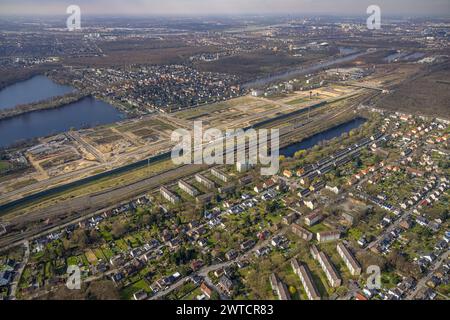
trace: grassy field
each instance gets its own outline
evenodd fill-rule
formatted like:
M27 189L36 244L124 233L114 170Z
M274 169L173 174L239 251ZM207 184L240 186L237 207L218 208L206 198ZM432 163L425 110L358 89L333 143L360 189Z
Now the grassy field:
M311 99L308 97L304 97L296 99L287 102L288 105L294 105L292 106L299 104L307 102L310 102L322 99L322 97L314 97Z
M10 168L10 164L6 161L0 161L0 173L9 169Z
M122 299L129 300L133 298L133 294L139 291L139 290L143 290L148 293L151 291L150 287L144 279L142 279L124 288L121 292L121 297Z

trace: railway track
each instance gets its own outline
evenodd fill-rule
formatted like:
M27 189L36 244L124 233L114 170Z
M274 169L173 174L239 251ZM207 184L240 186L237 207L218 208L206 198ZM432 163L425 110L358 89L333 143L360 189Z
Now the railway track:
M33 237L45 231L70 222L90 214L126 200L156 189L161 185L177 179L188 177L211 166L186 165L173 169L167 171L145 179L122 186L89 195L81 196L77 198L65 200L46 207L32 211L17 217L13 217L11 223L15 227L10 232L0 237L0 249ZM285 146L291 143L294 138L300 134L305 138L315 127L317 131L317 123L331 123L341 114L347 113L353 107L343 110L339 110L339 108L331 109L335 112L328 112L320 118L316 119L300 130L296 130L287 133L280 137L282 141L281 147ZM304 113L294 115L300 117ZM51 222L45 224L46 219ZM28 227L34 225L36 227Z

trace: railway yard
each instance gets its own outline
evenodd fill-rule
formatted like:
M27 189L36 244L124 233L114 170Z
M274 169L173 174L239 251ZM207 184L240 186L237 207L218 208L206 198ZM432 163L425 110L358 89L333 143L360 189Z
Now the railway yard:
M93 106L100 102L113 121L88 123L82 116L79 125L51 129L0 148L0 299L82 299L93 298L148 300L164 299L185 300L223 299L348 300L449 299L449 152L450 116L446 90L449 67L448 44L438 23L429 29L424 21L410 26L399 21L387 26L371 41L357 23L328 22L316 29L316 21L295 22L283 19L276 24L242 22L231 28L235 22L216 23L214 32L205 32L203 24L192 26L193 32L184 30L192 23L182 20L160 25L158 20L148 28L93 28L81 37L53 27L34 35L46 43L58 40L51 50L52 58L38 50L43 59L33 58L31 47L23 47L24 57L10 58L16 52L16 35L29 39L35 33L0 32L0 39L7 45L0 50L0 74L23 68L15 80L25 80L39 74L56 87L66 85L82 97L78 102L94 113ZM261 175L263 165L237 161L233 152L234 164L176 164L171 157L177 142L171 139L178 128L195 143L195 125L201 123L203 131L278 129L279 135L278 173L268 176ZM0 121L27 121L41 112L68 112L67 94L1 111L15 116ZM240 139L229 133L191 147L191 151L201 151L201 157ZM68 266L80 267L84 290L72 291L65 287ZM371 266L380 267L381 286L370 288L367 276ZM0 90L14 82L14 76L0 81ZM250 150L250 146L233 146L233 151ZM227 157L229 150L220 149L220 156ZM73 46L60 39L73 40Z
M169 152L175 143L170 141L170 133L177 128L192 130L194 121L201 121L205 128L230 129L245 128L261 125L265 128L280 128L281 147L294 143L360 116L360 112L356 108L376 97L382 95L383 85L390 86L401 80L403 74L397 75L388 68L365 78L363 83L350 81L327 84L312 90L288 92L274 97L266 97L249 95L214 104L167 114L145 116L105 126L69 132L52 137L41 139L40 144L24 151L24 155L29 159L31 165L22 176L12 175L9 180L3 180L1 187L0 205L32 195L39 192L45 192L39 201L31 201L24 205L5 211L2 215L2 222L21 234L17 240L61 224L112 205L115 199L124 200L148 190L152 184L147 181L155 181L155 187L162 183L158 181L159 172L164 172L160 179L165 182L168 176L175 180L178 173L184 173L185 169L178 168L167 159L122 173L107 175L96 182L89 182L60 193L45 195L46 190L65 185L96 174L106 173L112 169L141 161L158 154ZM13 233L9 233L2 243L6 244L16 237ZM194 165L190 170L196 170Z
M20 222L20 224L31 226L33 221L40 221L49 219L55 223L66 221L78 216L81 212L86 213L98 210L112 204L112 199L126 199L141 193L149 187L148 179L156 181L155 186L159 185L158 180L157 169L152 171L150 166L124 174L107 178L103 181L79 188L64 194L37 204L13 211L4 217L15 217L8 223ZM272 123L266 127L283 127L281 134L281 142L282 146L302 139L312 134L322 131L356 117L355 111L355 105L351 104L345 108L334 106L334 103L330 103L309 112L309 119L305 119L304 114L297 115ZM305 106L286 110L274 103L272 109L267 106L269 102L251 98L239 98L240 100L248 99L250 105L239 108L246 111L242 112L235 107L230 107L229 116L222 114L217 122L211 121L211 116L196 117L196 121L201 120L212 127L220 127L220 122L226 117L228 125L232 118L237 119L233 123L234 128L243 128L264 120L273 115L286 113L307 108ZM174 178L180 173L184 174L187 168L175 168L171 162L166 160L155 164L156 167L160 166L167 169ZM258 118L251 114L252 108L260 109L262 105L269 109ZM167 138L157 146L161 152L167 150ZM142 125L133 123L118 126L124 128L142 127ZM140 160L152 151L144 151L139 149L142 158L134 158L133 161ZM178 117L186 122L186 111ZM243 102L237 101L230 101L225 104L237 104ZM193 164L191 170L200 170ZM146 175L157 176L152 178L145 178ZM162 174L160 183L166 180ZM198 109L194 110L195 114L202 111ZM52 228L52 222L45 228ZM35 213L30 209L36 207ZM101 162L98 166L105 166ZM5 243L11 240L6 238Z

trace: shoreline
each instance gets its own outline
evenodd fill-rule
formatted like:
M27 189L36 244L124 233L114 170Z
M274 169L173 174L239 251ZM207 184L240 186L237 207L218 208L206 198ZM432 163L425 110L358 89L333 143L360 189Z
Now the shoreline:
M69 104L77 102L92 95L86 93L77 92L75 93L70 93L66 95L56 97L41 101L29 104L16 106L17 107L1 110L0 113L0 121L10 119L21 115L39 111L54 109L63 107Z

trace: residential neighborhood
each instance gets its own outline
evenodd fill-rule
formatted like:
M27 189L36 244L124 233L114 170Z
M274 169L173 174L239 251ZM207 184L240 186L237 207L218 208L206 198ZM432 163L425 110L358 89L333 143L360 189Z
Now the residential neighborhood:
M449 233L448 216L448 128L438 121L396 115L375 113L364 126L353 131L351 138L329 142L282 161L280 175L269 179L254 176L251 171L242 172L231 165L205 171L161 187L157 192L149 193L33 239L27 248L21 245L3 254L0 278L3 297L36 297L53 294L51 288L64 287L67 266L78 265L85 283L96 283L100 278L116 297L135 300L156 299L289 299L447 299L449 271L448 250ZM374 265L381 268L381 285L377 288L367 286L367 268ZM201 196L208 196L208 201L197 201Z

